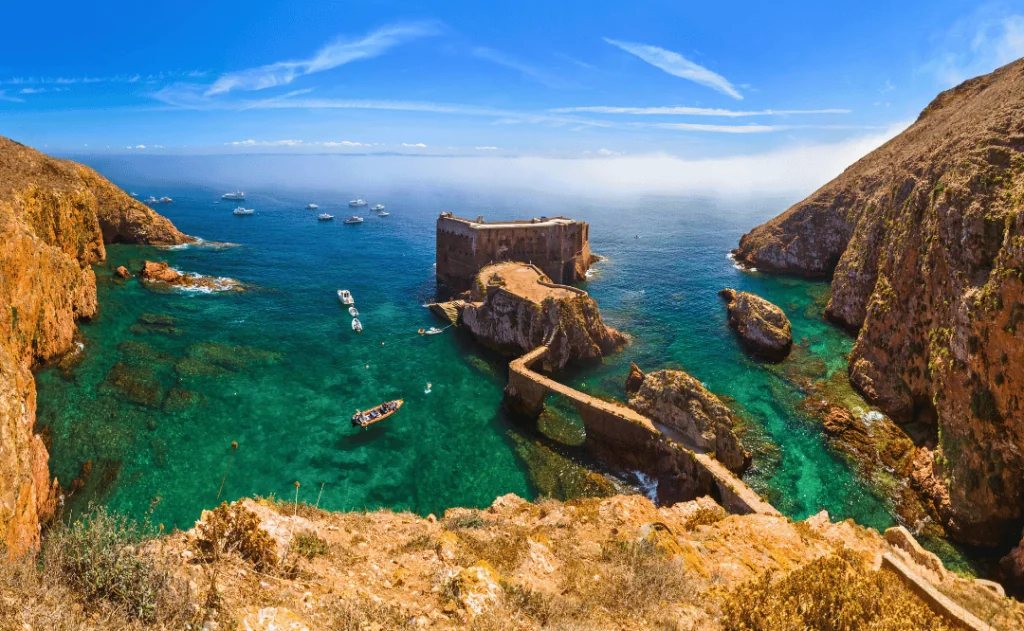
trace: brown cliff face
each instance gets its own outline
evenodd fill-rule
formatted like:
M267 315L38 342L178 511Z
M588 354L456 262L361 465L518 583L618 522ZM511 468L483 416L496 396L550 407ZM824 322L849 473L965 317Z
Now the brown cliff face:
M486 267L479 273L470 298L462 314L462 322L481 344L511 355L521 355L543 344L551 333L558 330L548 357L554 368L559 369L574 361L596 360L624 345L627 337L604 323L596 302L581 290L552 284L544 274L531 265L519 263L503 263Z
M765 360L775 362L781 361L788 356L792 347L792 330L790 322L781 308L762 298L753 294L727 288L718 293L727 302L728 320L730 326L737 332L744 347L752 354Z
M929 424L939 439L932 480L913 480L916 487L933 501L951 533L962 541L991 545L1024 517L1024 334L1024 60L1020 60L939 95L908 130L865 157L807 199L741 238L736 260L762 270L814 276L834 275L827 315L859 336L850 358L850 378L853 385L894 419Z
M751 454L744 449L736 433L736 422L728 407L698 381L683 371L675 370L663 370L644 374L633 364L626 385L628 403L631 408L653 420L677 435L688 448L711 453L730 470L742 474L751 464Z
M35 385L31 370L35 366L73 350L77 319L92 317L97 310L95 276L90 266L105 258L104 242L175 244L190 241L167 220L133 199L87 167L68 161L54 159L0 136L0 544L14 554L32 548L38 542L39 522L53 514L54 486L49 477L47 452L40 437L32 433L35 422Z

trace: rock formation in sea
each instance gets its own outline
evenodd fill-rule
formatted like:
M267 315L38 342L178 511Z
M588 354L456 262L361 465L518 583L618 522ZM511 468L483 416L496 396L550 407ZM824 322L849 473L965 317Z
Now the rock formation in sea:
M583 291L569 286L555 285L536 266L520 263L501 263L485 267L479 272L462 315L462 323L481 344L509 355L521 355L539 346L556 330L560 332L555 338L548 360L554 369L559 369L574 361L596 360L626 344L627 339L622 333L605 325L596 302Z
M768 361L778 362L786 358L792 347L792 328L789 320L781 308L754 294L728 288L720 291L719 295L727 302L728 323L737 333L744 347L752 354Z
M908 129L864 158L808 198L743 237L735 254L737 261L764 271L832 278L832 295L825 314L858 336L848 364L850 381L865 397L897 421L927 426L938 445L910 480L932 504L949 532L963 542L992 545L1020 526L1024 510L1024 274L1024 59L941 93Z
M179 272L171 267L165 262L159 262L145 261L140 274L142 280L151 283L182 288L209 291L242 291L242 285L234 279L228 278L218 278Z
M49 477L47 452L42 440L34 432L36 405L32 368L72 351L77 319L92 317L97 311L96 280L91 265L105 258L105 243L181 244L191 240L163 217L139 203L88 167L66 160L55 159L0 136L0 545L15 555L38 544L40 523L53 513L56 482Z
M632 363L626 386L629 406L669 431L671 435L689 448L712 454L729 469L738 473L745 471L751 465L751 456L743 447L736 433L737 421L727 406L697 380L681 370L661 370L645 374Z

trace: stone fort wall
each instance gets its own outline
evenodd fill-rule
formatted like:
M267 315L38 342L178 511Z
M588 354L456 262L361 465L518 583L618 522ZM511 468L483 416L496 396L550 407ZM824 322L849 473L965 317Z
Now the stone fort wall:
M507 261L530 263L541 269L554 283L566 284L582 281L592 261L589 243L589 227L587 223L563 217L543 218L521 221L486 223L481 216L476 221L458 217L450 213L442 213L437 221L436 238L436 271L438 284L455 293L468 290L480 269L492 263Z

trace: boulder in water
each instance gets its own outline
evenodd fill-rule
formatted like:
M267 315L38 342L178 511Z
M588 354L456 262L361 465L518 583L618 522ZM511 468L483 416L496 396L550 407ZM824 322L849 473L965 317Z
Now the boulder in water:
M738 334L744 347L752 354L768 361L777 362L787 358L792 347L792 330L790 322L782 309L768 301L753 294L726 288L719 292L720 296L728 302L728 323Z

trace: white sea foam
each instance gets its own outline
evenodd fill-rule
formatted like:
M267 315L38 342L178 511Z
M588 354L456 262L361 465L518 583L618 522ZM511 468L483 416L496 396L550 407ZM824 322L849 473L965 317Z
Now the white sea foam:
M657 498L658 483L657 479L650 477L639 471L634 471L633 474L637 481L637 485L642 494L649 498L652 502L656 502Z

